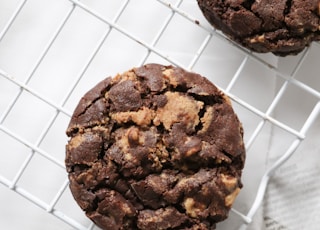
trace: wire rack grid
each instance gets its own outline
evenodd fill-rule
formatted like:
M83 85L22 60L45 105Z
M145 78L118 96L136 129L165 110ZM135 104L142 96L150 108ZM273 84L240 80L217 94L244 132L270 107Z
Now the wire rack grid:
M146 63L155 62L174 65L197 72L209 78L231 98L245 130L245 141L247 152L247 164L243 178L245 186L235 204L228 220L219 226L219 229L248 229L255 220L255 216L262 205L269 180L275 171L285 163L296 152L302 142L308 138L308 131L319 121L320 107L320 80L316 81L317 73L317 59L320 47L317 42L296 57L278 58L270 54L258 54L252 53L235 44L218 31L216 31L206 22L194 1L188 0L124 0L120 1L84 0L27 0L13 1L5 0L0 2L0 134L1 146L0 163L1 203L7 204L0 207L0 228L5 229L71 229L92 229L96 228L84 215L74 202L69 190L67 177L64 166L64 149L67 139L64 133L73 110L82 95L106 75L114 75L118 72ZM296 105L297 96L306 103ZM281 139L282 144L275 140L278 134ZM262 156L257 157L257 152Z

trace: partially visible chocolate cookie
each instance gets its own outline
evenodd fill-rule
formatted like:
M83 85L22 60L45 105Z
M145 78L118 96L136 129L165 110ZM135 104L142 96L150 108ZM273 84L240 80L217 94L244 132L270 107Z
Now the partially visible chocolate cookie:
M67 132L70 139L66 147L66 166L70 181L70 189L76 201L90 219L103 229L141 229L145 230L160 229L215 229L216 223L225 219L242 185L241 175L245 159L242 126L232 108L229 99L209 81L200 75L176 67L151 64L127 71L112 78L107 78L86 93L77 106L71 119Z
M313 41L320 41L320 1L318 0L234 0L197 0L199 6L207 20L216 28L228 35L232 39L244 46L256 52L271 52L279 56L294 55L300 52Z

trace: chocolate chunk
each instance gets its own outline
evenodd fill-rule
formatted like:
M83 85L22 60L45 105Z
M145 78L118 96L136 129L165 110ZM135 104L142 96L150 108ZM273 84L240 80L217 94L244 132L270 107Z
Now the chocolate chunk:
M153 210L144 210L139 213L137 225L139 229L144 230L149 230L168 229L172 229L176 227L178 227L186 221L187 217L172 207L168 207L168 208Z
M108 105L103 96L105 92L108 88L112 78L107 78L102 81L95 86L95 90L90 91L85 94L80 101L75 110L73 114L72 119L68 128L67 132L68 136L73 134L71 133L79 131L79 128L84 128L88 126L103 123L106 118L107 120L106 112L108 108Z
M127 111L136 110L141 107L142 102L141 98L140 93L135 87L135 83L130 80L128 80L119 83L111 87L109 91L108 96L111 101L112 110L120 112Z
M242 185L241 176L245 158L242 126L232 108L229 99L209 81L200 75L176 67L151 64L130 70L113 78L108 78L89 91L80 101L71 119L67 132L70 139L66 147L66 157L65 162L70 182L70 189L76 201L90 219L103 229L215 229L216 223L225 219Z
M137 77L141 77L146 83L146 87L150 89L150 91L157 92L158 92L165 88L165 86L164 79L162 75L163 67L160 65L150 65L152 64L149 65L134 69L134 71L137 76Z
M224 1L220 0L197 0L199 6L207 20L215 27L223 32L229 37L240 44L249 49L256 52L271 52L279 56L294 55L300 52L313 41L320 41L320 19L319 14L320 4L319 0L264 0L260 1L254 0L228 0Z

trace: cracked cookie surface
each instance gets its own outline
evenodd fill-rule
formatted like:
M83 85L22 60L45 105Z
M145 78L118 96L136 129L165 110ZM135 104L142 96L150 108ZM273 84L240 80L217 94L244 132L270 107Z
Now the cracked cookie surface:
M294 55L300 52L313 41L320 41L320 0L197 0L199 6L207 20L216 28L228 35L232 39L253 51L262 53L271 52L279 56Z
M232 108L229 99L207 79L195 73L189 72L177 67L149 64L103 80L83 96L75 110L67 130L70 139L66 147L66 157L65 162L70 182L70 189L79 206L84 210L87 216L103 229L204 229L215 229L216 223L225 219L241 187L241 173L244 165L245 157L242 126Z

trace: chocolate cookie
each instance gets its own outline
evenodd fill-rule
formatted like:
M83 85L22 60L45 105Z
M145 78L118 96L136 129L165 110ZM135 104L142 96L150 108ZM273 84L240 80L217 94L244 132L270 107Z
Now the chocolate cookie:
M158 229L215 229L215 224L225 219L242 185L240 179L245 157L242 126L232 108L229 99L209 81L197 74L186 71L180 68L155 64L149 64L104 80L83 96L75 110L67 130L70 139L66 147L66 166L69 177L71 191L76 201L90 219L103 229L143 229L147 230Z
M205 17L213 26L226 34L232 39L255 52L271 52L277 55L282 56L298 54L300 52L313 41L320 41L320 0L225 0L196 0Z

